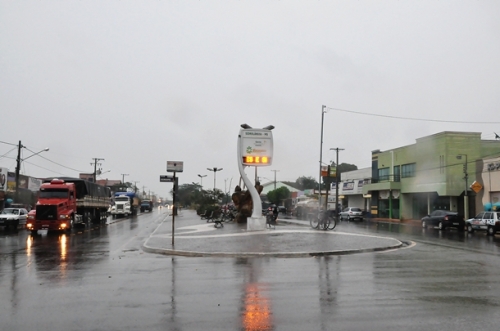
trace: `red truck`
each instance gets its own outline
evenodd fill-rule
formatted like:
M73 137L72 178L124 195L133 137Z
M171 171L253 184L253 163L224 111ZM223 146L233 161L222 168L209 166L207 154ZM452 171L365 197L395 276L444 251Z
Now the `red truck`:
M76 225L81 224L88 227L91 223L102 223L106 221L107 217L107 213L110 203L110 188L77 178L63 177L61 178L49 178L44 180L38 192L38 200L34 209L29 212L26 227L31 233L36 234L38 230L46 230L71 231Z

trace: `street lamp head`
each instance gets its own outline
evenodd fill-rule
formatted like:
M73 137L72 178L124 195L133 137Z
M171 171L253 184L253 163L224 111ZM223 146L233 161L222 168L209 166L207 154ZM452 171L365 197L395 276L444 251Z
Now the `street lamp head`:
M252 127L245 123L246 124L241 124L241 127L244 129L251 129Z
M48 147L43 150L44 151L49 151L49 148Z
M275 128L273 125L269 125L267 126L262 129L271 130Z

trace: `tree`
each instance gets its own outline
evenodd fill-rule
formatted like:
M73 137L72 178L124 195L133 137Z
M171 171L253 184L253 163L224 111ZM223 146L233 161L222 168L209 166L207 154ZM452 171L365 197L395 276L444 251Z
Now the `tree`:
M281 201L282 201L291 197L291 193L287 187L281 187L274 190L270 191L267 193L267 197L270 202L274 204L279 205Z
M200 184L195 183L190 184L183 184L178 186L176 198L176 203L179 203L180 205L187 206L191 205L193 203L197 203L197 201L203 200L203 194L200 194L201 188ZM173 188L170 192L173 197Z
M358 170L358 168L357 166L353 164L342 163L338 165L337 172L338 174L342 174L343 172L347 172L355 170ZM332 166L336 165L335 164L335 162L332 162Z
M299 190L303 191L304 190L310 189L314 189L318 187L318 183L313 177L309 177L301 176L303 177L299 177L296 181L296 185L297 185Z
M184 206L192 206L201 207L201 209L207 209L207 206L212 206L217 204L221 202L225 202L225 195L222 191L218 189L212 190L202 190L200 185L194 182L191 184L183 184L178 186L176 198L176 204ZM173 188L170 192L173 197Z

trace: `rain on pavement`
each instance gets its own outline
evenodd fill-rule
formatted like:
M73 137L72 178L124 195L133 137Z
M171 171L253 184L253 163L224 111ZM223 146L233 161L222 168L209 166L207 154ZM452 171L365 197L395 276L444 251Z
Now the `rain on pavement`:
M268 257L192 257L172 256L143 252L142 246L160 224L171 221L165 210L156 210L136 217L119 220L111 224L72 234L51 233L33 236L24 230L14 231L0 229L0 330L302 330L498 330L500 305L500 236L490 237L479 233L471 234L450 230L441 231L403 225L371 222L339 224L335 231L391 237L407 243L403 248L380 252L344 255L292 258ZM183 211L176 219L176 227L182 227L183 218L192 217L191 211ZM236 225L227 223L226 228Z

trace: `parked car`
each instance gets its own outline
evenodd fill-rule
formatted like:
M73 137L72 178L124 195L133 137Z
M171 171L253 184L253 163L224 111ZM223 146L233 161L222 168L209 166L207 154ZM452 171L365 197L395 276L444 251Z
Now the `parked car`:
M339 214L340 218L341 221L346 220L348 221L355 220L363 221L363 211L361 208L355 207L346 207L346 208L342 210Z
M4 208L0 214L0 226L10 227L16 229L17 229L19 225L25 225L26 223L28 211L24 208Z
M422 225L423 228L432 227L437 227L438 229L443 230L448 227L454 227L463 232L465 225L464 219L456 212L445 210L434 210L431 214L426 216L421 219Z
M478 213L474 218L466 220L466 227L468 232L471 233L475 231L475 230L486 231L488 235L494 235L498 231L500 231L500 212L488 211Z

